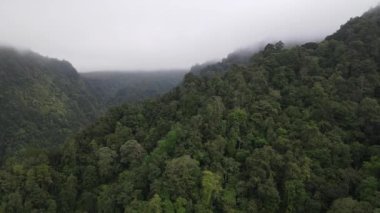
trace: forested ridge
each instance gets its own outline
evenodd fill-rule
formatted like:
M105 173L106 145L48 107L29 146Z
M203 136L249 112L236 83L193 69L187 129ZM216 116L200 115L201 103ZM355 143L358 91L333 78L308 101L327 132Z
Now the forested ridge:
M351 19L335 33L319 43L309 43L289 48L284 47L284 43L269 44L261 51L255 54L246 62L227 60L217 64L203 67L195 73L187 74L182 84L159 99L135 104L128 104L114 108L96 122L67 141L62 150L54 153L35 150L25 151L22 156L9 157L0 173L0 190L1 210L5 212L263 212L380 212L380 104L380 8L374 8L360 17Z
M169 71L157 73L101 72L80 73L67 61L45 57L28 50L20 50L12 47L0 46L0 165L7 156L24 149L54 148L59 146L71 135L92 122L112 106L127 102L134 102L158 96L176 86L183 79L184 71Z
M45 146L57 145L63 143L67 135L76 131L82 126L94 120L97 114L99 105L95 96L92 95L76 71L69 62L45 57L33 52L25 50L18 50L11 47L1 46L0 51L0 159L6 154L11 153L25 146Z

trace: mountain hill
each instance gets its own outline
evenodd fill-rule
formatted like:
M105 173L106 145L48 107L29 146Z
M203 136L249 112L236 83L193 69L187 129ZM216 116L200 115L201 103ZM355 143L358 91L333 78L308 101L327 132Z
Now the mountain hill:
M140 101L156 97L165 93L179 84L187 71L183 70L160 70L156 71L146 71L142 72L134 71L136 72L128 71L102 71L83 73L80 74L86 83L91 87L92 93L96 95L101 103L106 107L119 105L126 102L133 102Z
M176 70L172 71L141 73L111 72L96 72L79 74L69 62L45 57L30 51L19 50L8 47L0 47L0 136L0 160L6 155L26 147L32 148L53 147L62 144L69 135L88 124L112 106L128 102L140 101L160 95L174 87L182 80L185 72Z
M7 47L0 47L0 130L0 154L1 156L24 145L42 145L61 144L69 133L88 123L96 117L97 113L98 104L96 99L90 92L72 65L66 61L62 61L44 57L30 51L21 51Z
M319 43L310 43L285 49L282 42L267 45L262 51L251 56L248 62L240 63L222 62L217 64L217 70L213 65L200 68L196 73L187 74L182 84L158 100L126 105L112 109L102 118L67 142L60 153L26 151L23 158L9 158L0 174L0 197L2 210L6 212L159 212L374 212L380 211L380 107L379 103L380 79L380 8L376 8L342 26L340 30Z

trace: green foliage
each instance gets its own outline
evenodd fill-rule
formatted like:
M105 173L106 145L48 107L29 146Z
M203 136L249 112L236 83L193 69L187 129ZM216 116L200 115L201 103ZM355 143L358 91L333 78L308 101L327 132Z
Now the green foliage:
M221 178L217 175L211 172L206 170L207 171L203 171L202 182L202 200L203 208L210 209L211 209L211 202L213 197L217 197L215 196L222 190L221 183Z
M287 48L282 42L267 45L264 50L244 60L233 55L219 63L196 67L192 72L186 75L182 84L159 99L135 104L128 104L112 109L95 123L68 140L61 150L54 152L26 149L23 155L8 158L0 172L0 210L8 212L75 212L284 212L379 212L380 186L380 148L379 143L380 121L380 78L379 69L380 7L359 18L352 19L336 33L320 43L313 43ZM25 130L15 131L20 139L24 136Z
M180 83L184 74L183 70L164 71L148 73L128 72L99 72L79 74L68 62L44 57L29 51L21 51L6 47L0 47L0 104L0 153L0 164L3 157L21 150L25 147L44 148L58 147L72 134L91 122L98 116L110 107L127 102L135 102L155 97L167 92L175 86ZM113 143L114 136L108 139Z
M186 199L192 199L196 197L198 193L199 185L200 178L201 174L198 161L191 158L187 155L174 159L168 162L167 163L165 170L163 174L163 186L162 190L167 192L174 201L177 197L182 197Z
M349 197L347 198L343 198L335 200L330 210L326 212L331 213L355 213L353 212L361 213L372 212L373 209L372 208L370 204L365 202L360 202L356 201Z
M98 102L74 68L68 62L44 57L29 51L20 51L6 47L0 47L0 130L0 153L1 157L8 155L20 150L23 147L48 147L57 146L63 143L70 133L72 133L92 121L99 112L97 109L99 106Z
M143 147L135 140L130 140L128 141L120 147L120 162L124 164L129 164L127 165L133 166L138 165L144 158L146 154L144 147Z
M98 157L97 166L100 177L106 179L113 176L113 172L115 167L115 160L117 156L117 153L111 149L107 147L101 147L97 152L97 159Z
M145 212L150 213L162 213L161 200L160 196L156 194L155 194L151 200L150 200L148 204L147 211Z

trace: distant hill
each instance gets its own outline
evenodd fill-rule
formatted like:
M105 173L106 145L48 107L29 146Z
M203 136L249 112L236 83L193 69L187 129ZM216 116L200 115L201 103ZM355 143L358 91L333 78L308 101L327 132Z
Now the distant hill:
M258 48L261 46L256 46L258 47L254 47L238 50L231 53L225 58L220 61L209 61L201 64L197 64L191 67L190 72L191 73L197 75L201 75L205 77L215 77L216 75L221 76L227 72L234 64L247 65L248 65L251 59L252 55L259 52L262 48Z
M115 106L127 102L133 102L140 101L156 97L167 92L179 84L182 80L187 71L185 70L160 70L156 71L140 71L142 72L134 71L104 71L81 73L80 74L90 88L94 95L96 95L101 103L105 106Z
M4 153L26 145L54 145L62 143L68 134L93 120L98 113L99 104L96 98L87 87L85 83L77 72L69 62L45 57L30 51L22 51L7 47L0 47L0 139L0 154L2 157Z

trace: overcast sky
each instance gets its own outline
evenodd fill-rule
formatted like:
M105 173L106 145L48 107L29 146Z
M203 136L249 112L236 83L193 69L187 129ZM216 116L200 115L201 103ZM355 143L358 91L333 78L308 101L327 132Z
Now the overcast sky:
M102 70L106 69L129 70L141 70L173 68L188 68L193 64L222 58L231 52L237 49L255 45L262 42L281 40L285 41L294 40L306 41L311 40L319 40L334 32L351 17L360 15L371 7L376 6L379 0L193 0L0 0L0 43L30 49L44 55L70 61L79 71Z

